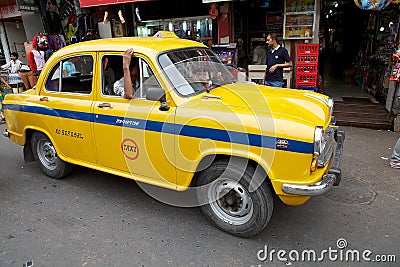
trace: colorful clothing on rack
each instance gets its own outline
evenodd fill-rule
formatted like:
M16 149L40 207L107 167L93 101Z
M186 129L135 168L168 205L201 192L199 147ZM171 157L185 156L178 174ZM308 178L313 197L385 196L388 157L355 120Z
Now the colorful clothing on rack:
M39 50L43 50L43 51L48 49L49 47L49 42L47 36L43 34L40 33L35 36L34 37L32 41L32 46L37 48Z
M65 33L65 37L68 43L72 42L71 41L71 37L74 36L75 36L77 28L72 25L72 23L67 25L67 29Z

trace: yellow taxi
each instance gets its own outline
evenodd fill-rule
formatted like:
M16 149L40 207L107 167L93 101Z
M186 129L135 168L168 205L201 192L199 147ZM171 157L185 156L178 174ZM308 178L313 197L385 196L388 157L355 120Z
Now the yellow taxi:
M246 237L258 234L265 228L272 215L274 194L286 205L302 205L312 196L322 194L341 181L340 162L345 134L333 124L333 101L326 96L308 91L268 87L249 82L239 83L211 50L197 42L175 38L169 33L155 37L131 37L95 40L68 46L56 52L46 63L39 77L36 87L21 94L7 94L3 105L6 122L5 136L23 147L25 162L36 161L44 173L52 178L58 179L67 176L73 165L80 165L138 181L144 184L185 192L195 197L205 216L219 228L234 235ZM127 99L115 94L115 85L123 79L122 56L128 48L133 48L132 61L139 63L139 77L134 83L134 99ZM177 205L188 206L189 201L183 197ZM152 196L164 202L156 192Z

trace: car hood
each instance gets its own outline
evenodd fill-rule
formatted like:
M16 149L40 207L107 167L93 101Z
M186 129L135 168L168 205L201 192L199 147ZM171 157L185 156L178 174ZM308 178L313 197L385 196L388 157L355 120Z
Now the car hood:
M211 92L202 97L207 99L207 95L211 95L214 97L221 97L221 102L226 105L233 106L238 106L254 110L269 111L273 117L277 118L286 117L290 117L293 119L303 121L305 120L310 121L314 124L324 125L330 122L330 113L328 105L328 97L324 95L310 91L294 89L280 88L257 85L253 83L234 83L216 88L210 91Z
M264 86L246 82L244 83L234 83L218 87L210 91L199 96L194 102L201 101L204 108L215 111L219 110L221 106L229 107L239 113L248 113L250 109L252 116L272 118L276 134L289 137L294 135L301 136L308 141L316 126L323 126L325 128L329 125L331 118L330 110L328 106L328 97L320 94L305 90L278 88ZM191 101L196 107L201 107ZM212 105L207 108L203 105Z

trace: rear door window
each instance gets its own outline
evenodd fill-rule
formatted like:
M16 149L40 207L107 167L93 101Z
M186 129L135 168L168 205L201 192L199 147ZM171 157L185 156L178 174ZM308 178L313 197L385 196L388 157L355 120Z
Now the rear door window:
M56 64L51 70L46 82L45 87L46 91L49 91L65 93L90 94L92 92L93 74L93 57L90 55L82 55L64 59Z

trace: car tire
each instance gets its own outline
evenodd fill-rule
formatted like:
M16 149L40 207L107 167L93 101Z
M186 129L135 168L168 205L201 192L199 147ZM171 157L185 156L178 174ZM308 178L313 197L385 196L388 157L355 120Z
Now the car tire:
M199 174L197 182L197 197L203 213L212 223L222 230L236 236L245 237L250 237L261 233L268 223L272 215L273 207L273 196L269 185L264 181L253 191L249 190L252 178L255 173L255 168L251 166L233 164L226 160L220 160L215 162L209 167Z
M60 179L64 177L69 174L72 169L72 165L64 161L59 158L55 149L50 139L44 134L40 132L36 132L32 134L31 141L31 145L33 153L35 159L38 163L42 171L48 176L55 179Z

